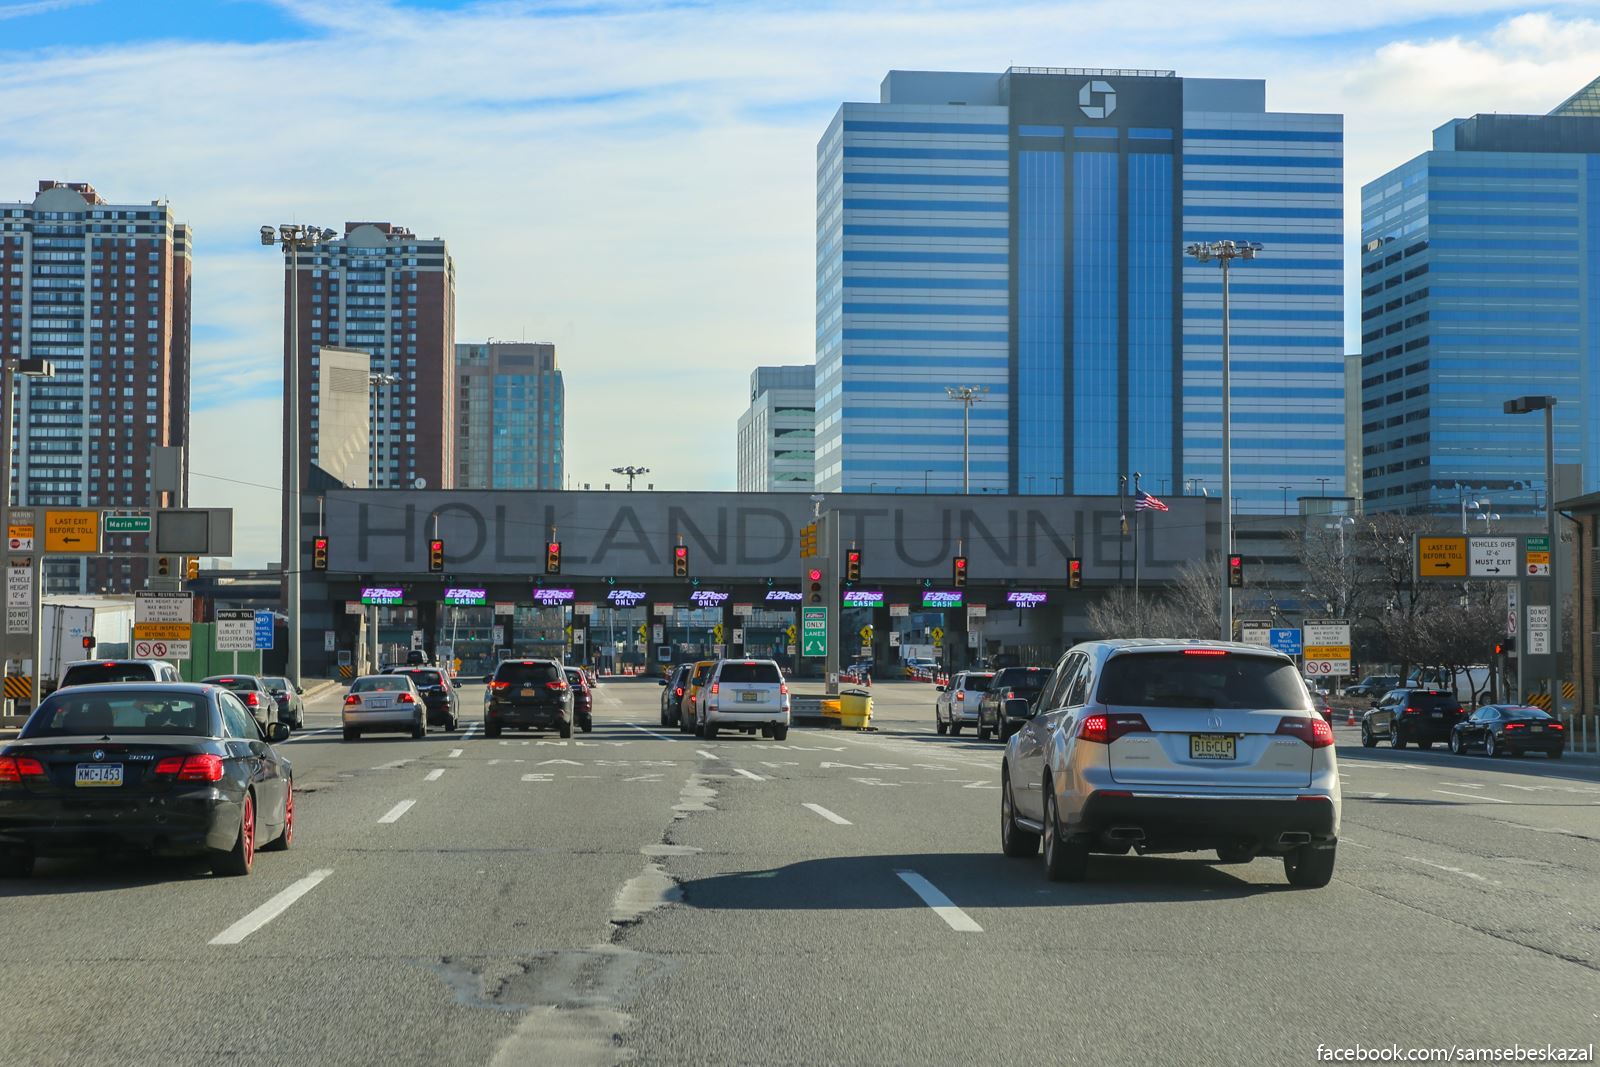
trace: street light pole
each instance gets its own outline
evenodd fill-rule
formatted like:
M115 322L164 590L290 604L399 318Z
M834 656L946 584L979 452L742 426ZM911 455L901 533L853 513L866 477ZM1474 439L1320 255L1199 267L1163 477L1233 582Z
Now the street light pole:
M259 235L263 245L281 244L288 260L290 299L289 342L286 346L284 448L286 464L283 511L287 633L285 674L295 686L301 683L301 499L299 392L298 251L335 239L335 231L299 224L283 224L277 227L261 226Z
M1192 243L1184 251L1203 265L1214 260L1220 265L1222 282L1221 365L1221 446L1222 514L1221 549L1224 556L1232 552L1233 544L1231 468L1230 288L1229 283L1231 261L1237 258L1254 259L1264 246L1258 242L1224 240L1212 242ZM1219 613L1220 636L1222 640L1232 640L1232 597L1231 588L1225 578L1220 584Z
M1552 714L1559 718L1561 695L1562 606L1563 598L1559 536L1557 522L1554 451L1554 411L1557 401L1556 396L1525 396L1504 402L1503 411L1508 414L1525 414L1539 410L1543 410L1545 422L1545 506L1548 543L1550 552L1550 652L1549 689ZM1526 634L1519 648L1519 664L1526 650L1531 634ZM1519 612L1527 609L1519 604Z
M613 473L625 476L628 480L628 491L632 491L635 477L645 474L650 473L650 469L640 466L629 465L610 469Z
M970 413L973 404L982 400L989 390L988 386L945 387L949 399L961 402L963 406L963 495L970 494L970 472L969 468L970 446Z

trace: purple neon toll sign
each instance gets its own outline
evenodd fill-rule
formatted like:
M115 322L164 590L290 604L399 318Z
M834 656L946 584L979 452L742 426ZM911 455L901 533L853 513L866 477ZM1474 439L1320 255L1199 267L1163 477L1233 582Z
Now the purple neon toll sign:
M1032 608L1046 605L1048 597L1045 592L1029 592L1013 591L1007 593L1007 604L1017 608Z
M556 606L571 603L575 597L575 590L568 588L540 588L533 589L533 600L542 606Z

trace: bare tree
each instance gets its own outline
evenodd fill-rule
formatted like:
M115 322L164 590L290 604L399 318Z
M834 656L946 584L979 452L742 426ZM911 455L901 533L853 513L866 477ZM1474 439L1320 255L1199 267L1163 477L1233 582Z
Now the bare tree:
M1160 592L1145 590L1137 601L1126 587L1115 588L1088 609L1088 621L1091 629L1098 637L1151 637L1181 639L1192 638L1214 639L1217 635L1217 614L1221 591L1222 561L1214 554L1203 563L1189 561L1180 568L1176 583L1168 589Z
M1091 631L1097 638L1113 638L1167 636L1162 631L1166 628L1168 611L1163 595L1146 589L1137 600L1129 587L1117 586L1088 608L1087 619Z

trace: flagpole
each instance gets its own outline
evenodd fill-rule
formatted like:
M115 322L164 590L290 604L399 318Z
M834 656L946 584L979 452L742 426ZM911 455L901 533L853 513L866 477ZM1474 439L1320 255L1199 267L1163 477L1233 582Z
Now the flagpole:
M1126 495L1126 475L1118 474L1119 490L1119 530L1118 587L1122 586L1124 578L1123 572L1124 550L1128 529Z
M1140 602L1139 532L1140 495L1142 491L1141 485L1142 477L1141 472L1135 472L1133 476L1135 505L1133 517L1133 576L1135 613L1138 618Z

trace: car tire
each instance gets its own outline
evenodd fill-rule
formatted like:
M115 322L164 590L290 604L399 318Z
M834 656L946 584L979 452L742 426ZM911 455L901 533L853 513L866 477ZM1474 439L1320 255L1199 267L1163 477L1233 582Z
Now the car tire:
M359 730L347 727L344 727L342 735L344 741L352 741L359 740L361 735Z
M25 879L32 875L35 863L35 857L31 852L23 850L7 850L0 853L0 879Z
M1088 846L1082 842L1062 840L1053 788L1048 778L1044 784L1045 805L1044 810L1045 832L1043 838L1044 863L1047 877L1052 882L1079 882L1087 878Z
M948 724L940 720L936 720L936 734L942 736L946 735L948 730Z
M593 730L593 725L592 716L586 716L581 721L580 726L582 733L591 733Z
M977 739L981 742L987 742L991 736L991 730L980 721L976 729Z
M1563 750L1558 748L1558 749L1549 750L1546 754L1548 759L1554 760L1562 758Z
M713 740L718 737L720 727L707 721L702 725L701 736L709 740Z
M1406 743L1401 736L1397 728L1391 725L1389 738L1391 749L1400 750L1405 748Z
M1252 862L1256 855L1256 851L1248 846L1242 845L1231 845L1217 848L1219 862L1225 864L1235 864Z
M498 724L485 724L484 731L485 738L492 739L499 738L502 733L502 727Z
M782 742L786 740L788 735L788 726L778 726L773 728L772 735L773 741Z
M1361 729L1361 742L1363 747L1370 748L1376 747L1378 743L1378 739L1371 733L1367 725L1363 723Z
M1021 828L1015 823L1014 804L1008 772L1003 772L1002 780L1001 813L1001 842L1003 854L1013 858L1027 858L1037 854L1040 842L1039 835Z
M955 737L960 735L961 729L961 724L953 720L949 723L948 732L949 736Z
M459 728L459 717L453 714L449 721L448 730L451 732L456 732Z
M289 783L285 801L284 826L279 835L270 842L260 847L260 851L286 851L293 845L294 818L294 795L292 779Z
M254 865L256 821L253 794L247 792L244 799L241 816L241 826L233 847L226 851L214 854L211 861L213 873L218 876L235 877L249 875Z
M425 717L421 717L413 726L411 732L412 739L425 739L427 736L428 725Z
M1330 883L1335 865L1336 851L1335 847L1318 847L1303 845L1284 855L1285 874L1290 884L1297 888L1322 888Z
M1491 759L1499 757L1502 753L1496 741L1495 736L1491 730L1485 735L1484 744L1485 755Z
M571 738L573 731L573 726L572 721L568 720L560 723L558 730L559 736L564 739Z
M1453 755L1463 755L1464 749L1459 732L1452 731L1449 741L1449 749Z
M1425 751L1431 750L1434 742L1428 741L1419 741L1417 744L1418 748Z

